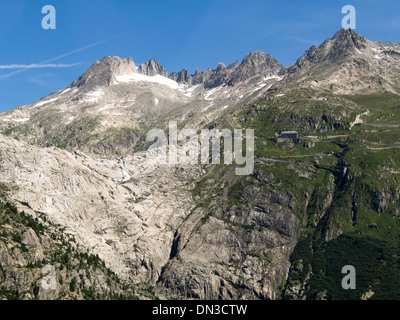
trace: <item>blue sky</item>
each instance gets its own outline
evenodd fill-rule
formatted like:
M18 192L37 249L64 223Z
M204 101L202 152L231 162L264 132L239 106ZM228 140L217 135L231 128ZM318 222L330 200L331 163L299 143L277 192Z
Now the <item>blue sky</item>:
M68 85L80 75L95 61L106 55L131 56L137 65L154 57L170 72L187 68L192 74L196 68L203 69L217 66L218 62L231 63L242 58L251 51L260 50L271 54L286 66L292 65L311 45L318 45L341 28L342 6L350 4L357 8L357 32L371 40L400 42L400 0L282 0L278 1L262 0L152 0L142 1L128 0L0 0L0 111L10 110L20 105L32 103L36 100ZM41 12L44 5L52 5L56 8L57 30L43 30L41 22L44 16ZM45 63L49 66L41 68L21 69L21 65Z

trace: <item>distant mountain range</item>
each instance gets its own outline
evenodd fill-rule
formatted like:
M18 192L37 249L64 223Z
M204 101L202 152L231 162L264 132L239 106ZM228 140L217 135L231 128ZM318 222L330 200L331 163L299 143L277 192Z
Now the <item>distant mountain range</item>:
M270 55L259 51L255 51L246 56L241 63L237 61L227 67L221 62L216 69L198 70L192 75L186 70L169 74L156 60L152 59L137 67L131 58L105 57L97 61L80 77L66 88L53 93L34 103L0 115L0 130L15 133L25 140L44 146L54 145L71 149L78 147L84 150L101 154L119 153L134 150L144 134L151 127L164 126L168 119L179 119L192 127L199 128L212 122L224 113L255 101L264 94L270 92L284 92L295 88L304 87L329 90L335 94L386 92L399 93L399 72L400 46L394 43L374 42L368 40L349 29L342 29L336 33L332 39L328 39L318 48L313 46L293 65L286 68ZM129 137L130 142L108 142L115 134Z

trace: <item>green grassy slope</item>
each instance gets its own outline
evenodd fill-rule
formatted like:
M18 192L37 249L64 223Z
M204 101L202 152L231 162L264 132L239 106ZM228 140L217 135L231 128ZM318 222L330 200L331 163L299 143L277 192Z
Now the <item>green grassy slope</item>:
M227 212L233 206L249 207L255 198L246 196L256 189L265 195L264 202L284 206L301 220L297 244L290 258L291 266L288 278L278 290L278 295L285 299L400 299L400 259L399 255L400 231L400 97L392 94L361 96L335 96L331 93L295 89L283 95L271 94L254 104L231 115L223 121L237 127L254 128L256 136L256 176L235 178L226 197ZM341 286L341 268L346 265L353 265L357 272L357 290L344 290ZM297 130L301 136L299 141L275 142L276 133L284 130ZM364 122L360 124L353 124L358 114ZM208 188L201 202L210 203L204 200L210 192ZM260 173L265 179L260 181Z

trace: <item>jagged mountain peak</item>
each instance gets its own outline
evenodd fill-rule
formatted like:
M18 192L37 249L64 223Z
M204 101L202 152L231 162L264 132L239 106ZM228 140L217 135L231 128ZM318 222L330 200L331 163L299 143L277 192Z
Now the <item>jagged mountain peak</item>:
M151 58L151 59L144 63L138 68L138 72L148 76L153 76L160 75L166 77L168 77L168 71L163 67L153 58Z
M232 63L227 67L229 70L233 70L237 68L240 64L238 60L236 60L236 61Z
M354 58L355 53L359 50L364 49L367 45L367 40L356 32L350 29L341 29L331 38L326 39L318 48L314 44L307 50L303 56L299 58L295 64L289 68L289 73L292 73L301 69L310 67L310 64L328 64L326 63L339 65L344 63L350 59Z
M257 81L266 77L273 76L282 76L285 72L285 67L278 62L275 58L270 55L259 50L256 50L245 56L241 63L237 60L227 67L225 63L219 62L215 69L208 68L207 70L201 71L197 68L192 76L185 68L179 72L174 72L169 75L169 78L180 83L194 85L204 84L205 89L209 89L214 88L223 84L234 86L240 83L243 83L250 79Z
M272 58L271 55L264 52L260 50L256 50L252 52L251 52L243 58L242 64L249 63L263 63L271 58Z
M247 80L254 77L265 77L273 75L278 76L285 74L285 67L281 64L273 57L269 54L259 50L257 50L250 53L244 57L241 64L237 64L232 73L231 78L229 82L230 85L235 85L239 83Z
M192 84L192 77L187 69L183 69L179 72L172 72L169 76L169 78L179 83L190 84Z
M357 50L361 50L366 48L368 44L367 39L350 29L341 29L330 39L324 42L320 47L323 51L324 50L328 51L330 58L335 62L340 62L340 60L344 60L353 57Z
M297 60L296 63L288 68L288 75L284 82L278 86L284 86L291 82L290 86L302 85L328 88L337 92L346 93L368 93L380 91L386 91L397 92L396 86L398 75L396 71L400 65L398 57L399 47L397 44L371 41L360 35L352 29L341 29L331 38L326 39L319 47L313 45L306 51L304 55ZM396 54L389 54L393 52Z
M125 59L115 56L105 56L94 63L75 81L70 85L72 87L85 88L89 90L97 86L107 86L111 85L116 75L127 74L136 72L136 66L131 56Z
M226 65L222 62L219 62L216 70L218 71L227 69Z
M356 47L360 47L366 44L367 41L365 37L362 36L353 30L349 28L344 28L335 33L335 34L332 39L333 40L342 42L347 43L351 43L355 45Z
M219 62L215 69L209 68L203 71L198 70L192 75L185 69L170 74L154 57L137 67L131 57L125 59L115 56L106 56L98 60L80 77L68 87L73 87L84 88L84 91L88 91L98 86L109 86L117 82L116 78L121 75L129 75L134 73L138 73L147 76L155 76L159 75L175 81L178 83L188 85L196 85L203 84L206 89L213 88L222 84L233 85L243 82L255 77L267 77L273 75L281 75L285 72L285 68L272 56L257 49L245 56L241 63L237 60L227 67L223 62Z

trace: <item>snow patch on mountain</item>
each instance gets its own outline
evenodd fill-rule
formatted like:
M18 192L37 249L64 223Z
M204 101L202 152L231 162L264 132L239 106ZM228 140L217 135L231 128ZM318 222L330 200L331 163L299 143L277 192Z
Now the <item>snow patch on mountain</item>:
M212 95L213 95L223 88L226 85L222 85L220 86L215 88L208 91L207 92L204 96L206 100L213 100Z
M71 90L71 88L68 88L64 90L59 94L62 95L63 95Z
M38 103L33 106L35 107L39 107L44 105L55 101L59 99L59 97L55 97L57 98L51 98L53 99L43 101Z
M118 84L119 83L144 82L147 82L161 84L169 87L173 89L182 89L182 86L175 81L160 75L150 76L145 75L138 73L130 73L132 74L119 75L115 77Z

